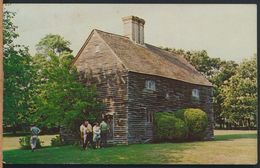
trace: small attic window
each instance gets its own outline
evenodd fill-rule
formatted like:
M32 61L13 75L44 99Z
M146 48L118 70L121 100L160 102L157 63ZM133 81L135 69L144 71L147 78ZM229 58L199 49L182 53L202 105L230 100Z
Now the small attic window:
M145 85L146 89L152 90L155 91L156 90L155 85L155 81L151 80L146 80Z
M100 52L100 46L98 45L95 46L95 50L96 54L98 52Z

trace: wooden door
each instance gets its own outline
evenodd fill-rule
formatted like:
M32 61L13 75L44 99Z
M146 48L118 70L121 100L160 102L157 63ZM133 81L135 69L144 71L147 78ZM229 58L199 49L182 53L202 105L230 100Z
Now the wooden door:
M144 107L145 113L145 138L148 138L146 139L152 138L153 134L153 113L145 108Z
M114 125L114 119L113 115L106 115L106 118L109 129L108 135L107 139L108 137L108 140L113 140Z

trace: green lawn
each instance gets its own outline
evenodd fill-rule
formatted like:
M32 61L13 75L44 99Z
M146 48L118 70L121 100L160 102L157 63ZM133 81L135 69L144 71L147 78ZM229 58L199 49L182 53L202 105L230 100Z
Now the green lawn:
M51 147L46 147L33 152L26 150L14 149L16 150L6 150L2 153L5 155L3 160L7 163L32 163L69 164L115 164L192 164L257 164L257 131L223 131L215 130L215 141L175 143L147 144L136 144L132 145L111 147L104 149L82 151L79 147L75 146Z

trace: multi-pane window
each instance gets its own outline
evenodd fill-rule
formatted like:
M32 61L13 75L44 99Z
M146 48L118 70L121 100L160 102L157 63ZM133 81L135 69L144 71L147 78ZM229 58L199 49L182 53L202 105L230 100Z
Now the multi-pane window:
M200 96L199 94L199 90L197 89L192 89L192 98L196 100L199 100Z
M146 84L146 89L152 90L155 91L156 89L155 85L155 81L151 80L146 80L145 86Z

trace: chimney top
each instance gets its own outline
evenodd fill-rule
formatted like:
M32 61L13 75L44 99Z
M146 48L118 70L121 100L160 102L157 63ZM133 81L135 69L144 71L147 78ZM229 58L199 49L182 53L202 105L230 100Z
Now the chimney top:
M124 36L128 37L134 42L138 44L144 45L144 28L145 20L140 18L136 16L127 16L122 18L124 29Z
M132 20L140 23L145 24L145 20L136 16L130 15L132 16L127 16L122 18L123 22L124 21Z

